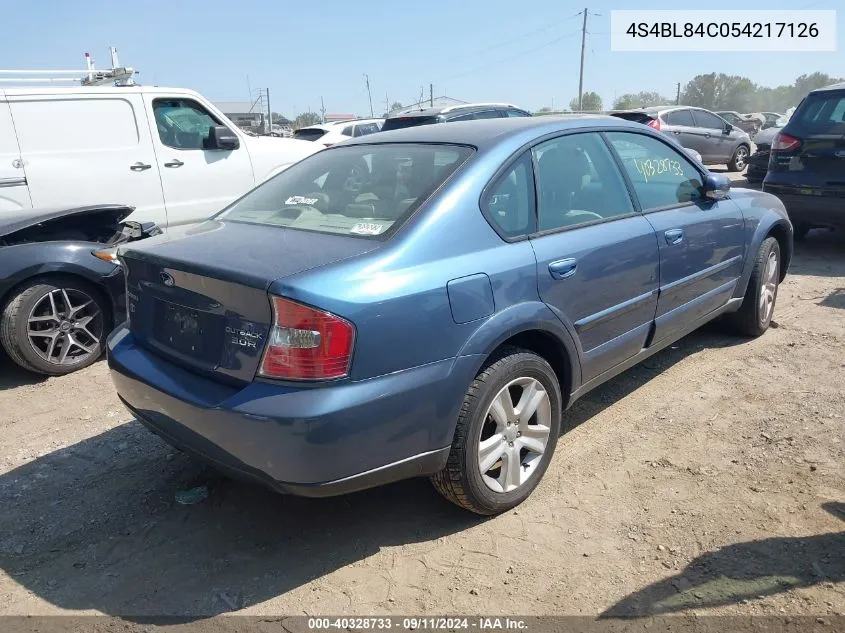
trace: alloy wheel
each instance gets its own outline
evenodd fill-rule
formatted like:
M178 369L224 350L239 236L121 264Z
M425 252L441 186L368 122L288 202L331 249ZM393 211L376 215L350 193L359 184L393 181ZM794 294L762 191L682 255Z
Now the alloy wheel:
M104 333L104 320L103 315L96 301L86 293L80 290L71 288L60 288L48 292L36 302L27 319L27 335L30 346L43 360L56 365L71 365L81 363L100 352L100 342Z
M739 147L736 151L734 162L737 168L741 171L745 167L747 160L748 154L748 150L744 147Z
M762 325L766 323L771 319L775 301L778 279L778 259L777 255L774 251L769 253L761 287L759 302L759 311Z
M478 449L478 463L483 481L488 488L499 493L511 492L526 483L532 476L541 462L549 440L551 424L551 406L549 396L542 384L534 378L522 377L513 380L500 390L489 406L481 430Z

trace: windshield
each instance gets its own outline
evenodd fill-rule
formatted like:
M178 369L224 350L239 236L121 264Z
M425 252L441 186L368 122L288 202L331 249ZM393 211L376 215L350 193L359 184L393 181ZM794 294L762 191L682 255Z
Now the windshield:
M322 232L367 237L379 236L401 225L474 151L467 146L424 144L379 144L342 147L317 153L294 165L255 189L216 216L226 220Z
M315 141L327 134L327 131L319 128L304 128L294 132L294 138L298 140Z
M404 117L390 118L385 121L380 131L386 131L437 123L438 119L436 116L408 116Z

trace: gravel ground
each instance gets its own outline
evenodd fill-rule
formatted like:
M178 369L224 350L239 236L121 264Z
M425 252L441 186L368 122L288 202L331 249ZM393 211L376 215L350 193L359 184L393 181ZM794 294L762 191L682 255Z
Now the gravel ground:
M709 325L592 392L565 415L566 429L546 477L532 497L514 512L489 520L472 516L441 500L425 480L414 480L341 498L314 500L285 497L219 477L147 433L118 403L104 361L70 376L40 380L0 361L0 614L212 615L236 611L252 614L610 614L691 613L835 616L845 614L845 392L845 235L814 231L797 249L790 274L780 290L773 329L757 340L732 338ZM209 497L192 506L176 503L177 492L206 485Z

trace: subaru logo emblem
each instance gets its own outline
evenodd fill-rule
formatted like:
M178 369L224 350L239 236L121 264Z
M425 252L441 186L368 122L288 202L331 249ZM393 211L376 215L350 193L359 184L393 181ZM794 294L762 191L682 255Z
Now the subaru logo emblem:
M174 285L175 281L172 275L166 272L162 272L160 275L164 285L170 287Z

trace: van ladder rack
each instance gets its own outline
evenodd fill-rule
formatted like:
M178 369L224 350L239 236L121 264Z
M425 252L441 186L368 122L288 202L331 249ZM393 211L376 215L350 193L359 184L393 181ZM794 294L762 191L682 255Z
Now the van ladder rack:
M120 66L116 48L110 47L112 65L112 69L96 70L93 61L88 53L84 53L87 69L83 70L0 70L0 83L57 83L61 82L78 83L83 86L102 86L106 85L121 86L131 86L136 85L132 77L139 72L132 68ZM3 75L12 75L15 77L3 77Z

